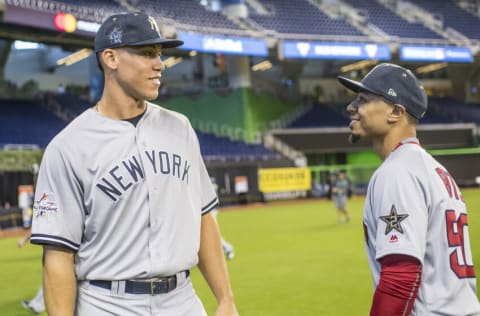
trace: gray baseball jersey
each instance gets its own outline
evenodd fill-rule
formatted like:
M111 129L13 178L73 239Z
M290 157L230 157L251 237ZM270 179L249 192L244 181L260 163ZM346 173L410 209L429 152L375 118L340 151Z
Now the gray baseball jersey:
M198 139L187 118L178 113L147 103L146 112L135 127L130 122L110 119L90 109L81 114L56 136L48 146L43 157L36 190L31 242L35 244L56 244L76 251L75 263L77 279L82 280L114 280L143 279L174 274L197 264L200 239L201 216L214 208L218 201L200 153Z
M407 139L389 155L370 180L364 211L364 224L367 252L375 287L379 282L381 266L377 260L391 254L403 254L415 257L420 261L423 267L422 277L417 299L414 304L412 315L468 315L480 312L480 306L476 294L476 280L470 246L466 206L458 186L445 168L423 149L419 145L417 139Z

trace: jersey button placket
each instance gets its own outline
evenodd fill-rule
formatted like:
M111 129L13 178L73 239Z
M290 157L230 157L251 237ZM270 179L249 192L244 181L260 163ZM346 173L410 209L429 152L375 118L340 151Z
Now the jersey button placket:
M159 228L159 223L158 214L154 214L152 213L150 214L151 218L151 222L152 224L151 228L153 231L157 231ZM156 198L155 199L158 197L159 193L159 188L156 186L152 187L153 193L152 195Z

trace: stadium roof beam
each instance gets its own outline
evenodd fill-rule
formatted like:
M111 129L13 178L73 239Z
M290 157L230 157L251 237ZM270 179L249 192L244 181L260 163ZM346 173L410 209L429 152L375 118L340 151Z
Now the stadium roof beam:
M84 48L80 50L69 55L58 60L57 60L56 64L59 66L69 66L74 64L90 56L92 52L92 50L87 48Z
M15 24L5 23L0 23L0 38L14 40L18 40L43 43L53 45L57 45L65 47L69 50L75 50L79 48L93 48L93 38L80 36L67 33L62 33L24 26Z
M431 72L446 68L448 65L448 63L444 62L440 62L442 63L434 63L423 66L416 68L415 72L418 74L422 74Z
M375 60L363 60L354 63L343 66L340 69L342 73L344 73L356 70L360 70L377 64L379 62Z

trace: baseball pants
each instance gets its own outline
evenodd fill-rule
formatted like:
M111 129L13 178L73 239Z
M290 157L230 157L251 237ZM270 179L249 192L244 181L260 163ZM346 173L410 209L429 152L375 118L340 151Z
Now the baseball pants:
M45 309L44 297L43 292L43 288L44 287L40 286L37 292L35 297L28 302L28 305L32 308L37 311L44 311Z
M338 197L333 197L333 200L336 208L340 209L344 209L346 206L347 201L347 197L345 196L339 196L341 197L336 196Z
M177 287L169 293L153 295L147 294L133 294L110 290L92 285L87 281L80 282L77 293L76 316L111 316L116 315L121 316L140 315L144 316L151 315L174 316L207 316L206 312L192 285L190 278L185 277L185 273L177 274Z

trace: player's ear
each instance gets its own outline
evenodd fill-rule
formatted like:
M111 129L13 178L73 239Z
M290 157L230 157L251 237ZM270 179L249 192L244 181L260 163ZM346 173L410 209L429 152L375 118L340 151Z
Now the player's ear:
M394 104L389 115L388 116L388 121L392 123L397 122L400 118L406 114L406 110L404 106L399 104Z
M112 49L105 49L100 53L100 57L105 67L113 69L116 69L117 67L118 61L118 57L116 51Z

